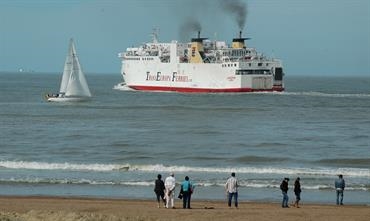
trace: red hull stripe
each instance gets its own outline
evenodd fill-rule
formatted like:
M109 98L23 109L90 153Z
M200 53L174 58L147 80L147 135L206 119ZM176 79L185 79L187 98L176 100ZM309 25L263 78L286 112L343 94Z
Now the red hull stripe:
M242 88L225 88L221 89L203 88L197 88L177 87L173 87L153 86L134 86L133 85L129 86L129 87L136 90L151 91L173 91L177 92L196 93L220 93L233 92L231 93L240 92L266 92L279 91L283 91L284 89L285 88L279 87L274 87L271 89L262 89Z

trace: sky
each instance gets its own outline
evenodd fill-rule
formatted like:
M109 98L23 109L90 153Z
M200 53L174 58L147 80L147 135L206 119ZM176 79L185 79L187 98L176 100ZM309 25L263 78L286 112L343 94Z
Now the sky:
M186 40L196 36L196 32L190 30L184 33L184 25L191 21L200 25L202 37L207 37L211 40L220 40L230 43L242 28L243 36L252 38L246 43L267 56L282 59L286 75L345 76L370 76L370 0L364 0L0 0L0 71L17 71L21 68L26 71L62 73L69 39L74 38L81 65L86 73L120 73L121 63L117 53L151 40L150 35L155 27L159 32L159 40L164 43L173 40ZM229 8L228 4L240 5L236 8Z

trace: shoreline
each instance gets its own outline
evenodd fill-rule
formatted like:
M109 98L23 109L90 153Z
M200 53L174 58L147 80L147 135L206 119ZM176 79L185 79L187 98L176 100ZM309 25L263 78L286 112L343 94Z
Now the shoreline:
M91 221L100 220L108 220L112 221L119 220L172 220L181 221L210 220L215 221L238 220L315 220L325 220L329 221L346 220L366 221L370 215L370 207L367 205L347 205L341 206L322 204L302 204L300 208L281 208L280 203L266 202L239 202L239 208L228 208L226 201L214 200L196 200L192 201L192 209L181 209L182 201L175 199L175 203L176 209L157 208L157 204L155 200L118 199L104 198L74 197L25 196L0 196L0 220L19 221L28 220L61 220L68 221L87 220Z

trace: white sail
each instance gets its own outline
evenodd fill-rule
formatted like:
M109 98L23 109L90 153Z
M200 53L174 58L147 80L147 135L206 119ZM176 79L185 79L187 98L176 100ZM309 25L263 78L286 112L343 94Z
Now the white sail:
M82 70L76 53L75 46L72 39L71 40L69 54L67 56L65 70L70 71L66 75L62 74L64 79L64 76L68 77L68 79L65 90L65 96L70 97L91 97L91 94L85 77ZM62 80L61 86L62 88L63 83L63 78ZM71 62L67 62L70 59Z
M70 39L68 52L66 58L60 88L60 93L55 95L50 95L48 94L44 97L50 102L69 102L88 101L91 95L87 82L80 65L77 55L73 39Z
M65 94L72 70L73 65L72 62L73 47L73 39L70 39L68 52L66 58L64 66L64 69L61 82L60 89L60 94Z

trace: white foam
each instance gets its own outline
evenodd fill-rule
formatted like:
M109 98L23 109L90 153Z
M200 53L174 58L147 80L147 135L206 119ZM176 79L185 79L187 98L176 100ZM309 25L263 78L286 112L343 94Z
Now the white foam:
M119 170L123 168L129 166L129 165L106 164L84 164L62 163L56 163L36 162L14 161L0 161L0 167L8 168L13 169L23 169L44 170L81 170L102 171L106 171Z
M119 183L122 185L131 186L153 186L154 184L154 182L137 181L125 181L127 182L123 182Z
M165 172L188 172L211 173L226 173L228 174L232 172L251 174L270 174L293 175L331 176L341 174L348 176L361 177L370 178L370 169L358 168L295 168L259 167L203 167L171 166L166 166L161 164L149 165L112 164L87 164L63 163L32 162L19 161L0 161L0 167L12 169L48 170L59 170L82 171L135 171L156 172L160 171Z
M134 186L149 187L154 186L154 182L152 180L148 181L121 181L117 180L113 181L102 180L78 179L53 179L33 177L29 177L27 178L18 178L0 179L0 183L13 183L36 184L61 184L88 185L118 185L136 187ZM280 189L280 184L273 181L260 180L256 180L250 181L240 181L239 184L241 188L263 189L263 188L272 189ZM207 188L212 187L224 187L225 183L225 180L217 180L213 181L193 182L194 187L203 187ZM334 186L329 184L304 184L301 189L312 190L334 190ZM354 185L350 184L346 188L346 190L351 191L368 191L370 190L363 185ZM293 189L294 188L291 183L289 188Z
M197 167L175 166L153 165L142 165L138 166L131 166L130 170L151 171L164 171L169 172L173 171L182 172L196 172L219 173L226 173L235 172L239 173L260 174L270 174L303 175L314 175L333 176L333 174L341 174L351 176L370 177L370 169L356 168L290 168L252 167L225 167L221 168L207 167Z
M120 83L116 85L115 84L113 88L114 90L129 91L135 91L135 90L129 87L124 83L122 83L124 82Z

